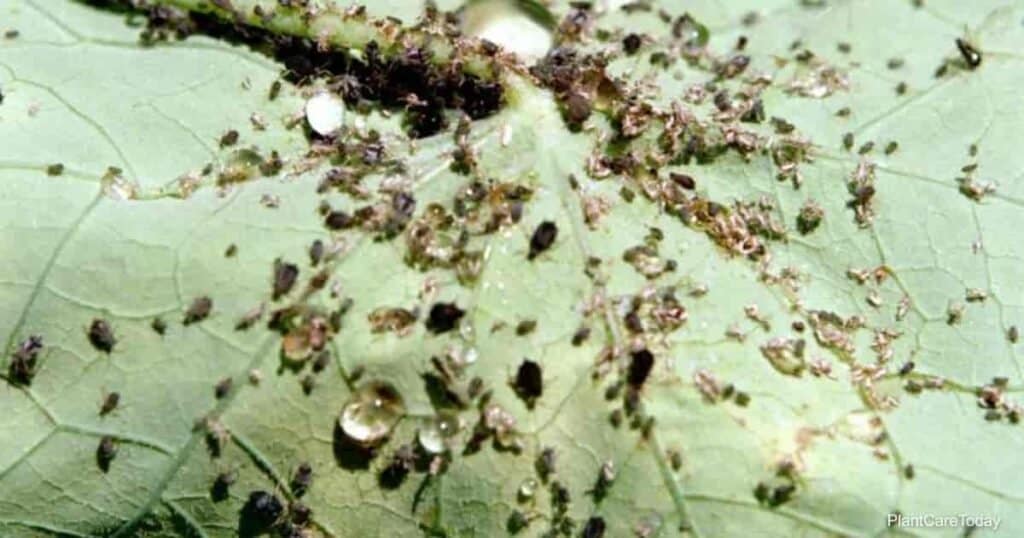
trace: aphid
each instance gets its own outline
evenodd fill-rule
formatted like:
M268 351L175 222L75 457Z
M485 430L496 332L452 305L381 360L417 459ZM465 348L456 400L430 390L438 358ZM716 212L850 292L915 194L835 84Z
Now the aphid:
M252 308L243 315L235 325L235 331L241 331L246 330L252 327L255 323L261 319L264 313L265 306L262 302Z
M274 261L272 300L276 301L281 297L288 294L294 286L299 274L299 268L294 264L286 263L279 258Z
M537 320L524 320L519 323L516 328L516 334L519 336L524 336L529 334L533 332L536 328L537 324Z
M694 190L696 186L696 183L693 177L686 174L676 173L670 173L670 179L678 185L683 188L687 190Z
M797 229L801 234L806 235L818 228L825 215L824 211L818 203L812 199L808 199L801 208L797 217Z
M836 112L836 116L843 117L848 117L851 113L851 109L848 107L843 107Z
M859 154L862 155L866 154L872 151L874 147L874 141L869 141L863 144L862 144L858 151Z
M239 132L233 129L224 133L221 137L218 144L222 147L227 147L235 145L239 139Z
M116 409L120 401L120 394L117 392L109 392L104 399L99 412L100 416L104 416Z
M215 386L214 390L215 398L220 399L224 398L230 393L233 383L233 378L227 377L218 382Z
M904 475L906 479L910 480L914 479L915 475L915 467L911 464L907 464L904 468Z
M237 248L236 244L232 243L225 249L224 256L228 258L234 257L237 253Z
M742 35L737 38L737 41L734 48L738 51L742 51L746 48L748 41L747 36Z
M673 470L677 471L681 468L683 463L683 459L682 455L678 450L674 449L669 449L667 452L668 459L671 466Z
M1017 326L1013 325L1007 330L1006 335L1008 341L1014 344L1018 342L1019 338L1019 330Z
M614 428L620 427L623 419L623 413L622 409L614 409L609 416L609 421Z
M654 365L654 356L648 349L642 349L632 353L630 362L627 373L627 382L634 387L642 386L647 379Z
M344 211L338 210L333 210L325 216L324 220L326 228L333 230L339 230L351 227L356 222L351 215Z
M235 474L231 472L222 472L217 475L210 489L211 498L214 502L218 502L228 498L230 486L235 482L236 478Z
M635 33L630 33L624 38L622 43L624 52L628 55L632 55L636 53L642 45L643 41L641 36Z
M590 338L590 327L582 327L578 329L577 328L577 332L572 333L572 345L577 346L583 345L583 342L587 341L587 338Z
M595 493L601 494L614 482L616 475L615 467L613 461L609 460L603 463L600 469L595 489Z
M884 151L886 155L890 155L897 151L899 146L898 142L894 141L890 141L886 146Z
M746 407L749 403L751 399L750 395L747 392L737 391L734 398L734 402L741 407Z
M913 371L915 367L915 363L912 361L908 361L903 364L899 370L899 376L905 376L909 374Z
M291 516L291 522L296 525L303 526L307 524L311 520L312 514L312 510L306 505L298 500L290 504L289 509ZM304 533L296 528L297 535L296 533L288 537L296 536L294 538L305 538L310 535Z
M427 329L436 334L444 333L453 330L458 324L460 319L465 315L465 311L458 307L454 302L450 303L437 302L431 308L426 324Z
M842 140L843 147L847 150L849 150L853 147L854 143L854 136L852 132L848 132L843 135Z
M107 321L103 319L97 318L93 320L88 332L88 339L96 349L109 354L111 352L117 341L114 335L111 327Z
M981 64L982 60L982 54L971 44L961 38L957 38L955 42L959 52L969 68L973 70Z
M311 465L307 462L301 462L295 472L290 483L292 490L296 497L302 497L309 489L312 483L313 477L313 471Z
M316 379L312 374L308 374L301 379L300 384L304 394L308 396L311 394L316 385Z
M35 369L38 355L43 347L42 336L32 335L20 343L17 349L13 354L8 367L9 375L12 381L16 383L26 385L30 384L35 374Z
M209 315L212 309L213 304L212 300L207 296L202 296L193 300L193 301L185 313L183 321L183 325L188 325L205 320Z
M557 454L554 448L550 447L545 447L539 455L535 463L535 468L539 476L546 481L549 477L555 473L557 460Z
M801 320L797 320L793 322L792 322L791 326L794 331L798 332L802 332L806 329L806 324L802 321Z
M588 519L582 531L581 536L583 538L603 538L606 530L606 524L604 519L597 516L595 516Z
M852 47L849 43L845 42L841 42L837 44L837 48L839 52L846 54L850 53L852 51Z
M903 66L905 62L902 58L892 58L887 61L887 67L892 70L898 69Z
M309 252L310 262L313 267L317 266L321 260L323 256L324 250L324 245L321 240L317 239L312 242L309 248Z
M331 355L329 351L323 350L316 355L313 361L312 366L312 370L314 373L318 373L324 370L330 364L331 360Z
M978 152L978 148L977 144L970 144L968 150L968 152L969 156L973 157L977 156Z
M263 378L261 370L255 368L248 371L248 377L249 383L255 386L259 385Z
M254 530L263 531L268 530L278 523L284 512L284 508L279 498L273 494L263 491L252 491L241 511L248 524L252 526Z
M52 176L59 176L63 174L65 168L63 164L59 163L54 163L56 164L51 164L46 167L46 171L47 175Z
M272 101L275 100L278 96L282 87L282 83L278 80L274 80L269 89L268 95L268 99Z
M4 36L7 39L15 39L20 35L20 31L16 29L12 29L5 31Z
M543 221L536 229L531 238L528 259L533 260L536 256L550 248L556 240L558 231L556 224L551 221Z
M96 456L97 464L101 470L101 471L105 473L109 471L110 465L113 460L116 456L118 451L117 441L112 436L103 436L101 439L96 452Z
M507 519L506 524L506 530L511 534L516 534L520 532L529 525L529 520L525 514L519 510L514 510Z
M906 82L901 81L897 85L895 89L897 95L903 95L907 92L908 88L908 86Z
M535 400L541 396L543 392L543 380L541 366L537 363L528 359L524 359L517 371L514 382L514 389L518 396L526 402L528 407L532 407Z

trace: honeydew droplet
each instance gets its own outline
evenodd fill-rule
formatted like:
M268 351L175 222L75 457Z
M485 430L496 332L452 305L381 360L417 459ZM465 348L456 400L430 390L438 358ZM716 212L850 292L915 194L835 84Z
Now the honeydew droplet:
M378 381L372 381L359 388L343 409L339 420L339 424L344 433L352 439L365 445L376 445L386 439L405 411L402 397L392 385Z
M448 412L441 412L435 416L427 419L418 431L418 440L423 449L429 453L438 454L445 452L448 448L448 443L461 429L461 422L456 414Z
M306 102L305 111L307 121L312 129L320 135L328 136L336 132L342 127L345 114L345 109L343 101L335 95L325 92L315 94Z

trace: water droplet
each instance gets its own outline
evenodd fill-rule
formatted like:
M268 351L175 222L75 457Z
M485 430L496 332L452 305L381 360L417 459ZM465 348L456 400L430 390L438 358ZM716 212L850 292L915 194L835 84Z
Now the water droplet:
M503 0L487 0L472 3L466 7L463 13L462 26L465 34L487 40L498 45L528 61L536 60L544 56L551 47L553 42L552 35L541 18L518 7L514 3ZM545 9L543 14L550 17Z
M373 445L382 442L401 418L405 411L402 397L392 385L382 382L374 381L366 384L357 390L353 397L343 408L339 422L344 433L354 440L367 445Z
M533 498L535 494L538 484L536 480L529 477L528 479L524 480L520 486L518 492L519 498L522 502Z
M315 95L306 102L305 111L307 120L311 128L316 132L322 135L329 135L339 130L343 124L345 110L344 105L339 97L323 92Z
M426 420L419 430L418 435L418 440L421 446L429 453L438 454L445 452L448 448L447 444L461 429L462 424L459 418L456 414L449 412L440 412L437 415Z

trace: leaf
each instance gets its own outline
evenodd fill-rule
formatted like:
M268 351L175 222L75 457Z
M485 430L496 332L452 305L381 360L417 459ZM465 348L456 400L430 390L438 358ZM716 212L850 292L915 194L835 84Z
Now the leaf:
M580 52L540 63L532 80L515 60L448 41L424 26L405 35L437 52L420 72L444 78L444 63L461 54L474 77L454 94L390 72L389 85L346 93L344 152L301 124L306 99L340 79L298 75L299 58L327 61L292 41L269 54L263 36L294 35L363 50L378 37L383 61L409 56L379 16L415 24L420 3L374 2L364 20L328 8L305 20L279 11L246 34L213 22L225 3L166 2L211 14L193 35L140 44L141 14L83 3L0 0L0 10L19 35L0 39L0 249L0 333L6 342L0 390L0 534L7 536L233 536L277 528L311 508L312 522L297 525L313 536L430 535L578 534L605 524L606 535L823 536L958 534L970 529L887 526L898 515L997 518L1002 533L1024 533L1018 450L1020 370L1013 333L1023 310L1015 294L1022 276L1013 230L1022 222L1015 133L1024 120L1015 105L1024 11L1013 3L900 2L700 2L643 9L643 2L584 17L565 1L548 6L561 22L555 40ZM379 424L398 423L377 445L358 446L338 421L368 407L367 388L402 411L379 410ZM436 117L401 91L427 89L446 111ZM94 319L110 324L109 351L89 339ZM494 80L504 93L499 111L477 95ZM982 53L973 69L954 44L959 36ZM325 336L328 363L310 350ZM269 90L285 69L289 72L275 100ZM117 408L101 413L111 391L119 393ZM584 53L609 51L607 68ZM640 39L632 54L623 50L630 31ZM440 442L451 448L437 457L424 451ZM315 268L309 255L315 240L323 247ZM251 14L252 1L226 3ZM477 118L460 127L459 109Z

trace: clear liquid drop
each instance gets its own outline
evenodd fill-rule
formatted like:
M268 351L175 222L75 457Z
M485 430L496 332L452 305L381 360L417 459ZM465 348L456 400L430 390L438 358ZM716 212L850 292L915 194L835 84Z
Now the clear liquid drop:
M372 381L360 387L343 409L339 420L339 424L344 433L352 439L367 445L375 445L385 440L405 412L402 397L392 385L378 381Z

